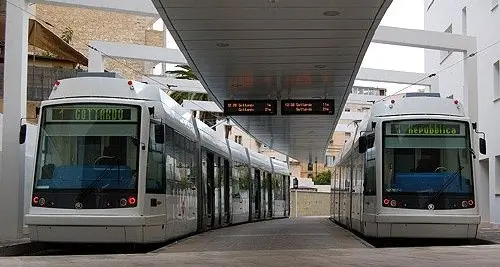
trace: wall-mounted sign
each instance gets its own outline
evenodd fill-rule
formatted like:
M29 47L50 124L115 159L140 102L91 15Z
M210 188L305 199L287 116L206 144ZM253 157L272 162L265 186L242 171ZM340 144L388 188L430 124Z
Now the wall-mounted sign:
M296 99L294 100L281 100L281 115L334 115L334 99Z
M243 115L277 115L277 100L224 100L224 115L228 116Z

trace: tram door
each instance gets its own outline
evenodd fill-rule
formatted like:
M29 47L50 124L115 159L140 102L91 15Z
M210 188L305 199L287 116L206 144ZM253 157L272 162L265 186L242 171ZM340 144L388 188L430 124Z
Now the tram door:
M214 184L215 180L214 173L214 155L211 153L207 153L207 187L206 185L207 191L207 217L208 215L207 222L207 227L209 228L213 228L214 224L214 211L215 201L214 194L215 196Z
M228 160L224 160L224 164L223 168L224 172L223 177L223 185L224 191L223 189L224 203L224 224L229 224L230 222L230 195L231 197L230 188L230 173L229 162Z
M261 217L261 177L260 170L256 169L255 170L255 174L254 185L255 191L254 189L255 195L254 205L255 209L255 219L260 219Z
M268 182L268 215L266 215L270 218L272 218L273 214L273 205L274 201L273 196L273 178L271 173L268 173L267 184Z

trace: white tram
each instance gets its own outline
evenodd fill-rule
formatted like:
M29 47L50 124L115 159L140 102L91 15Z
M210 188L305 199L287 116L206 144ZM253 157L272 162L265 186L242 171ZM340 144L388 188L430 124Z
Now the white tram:
M477 203L476 164L474 146L476 142L476 124L470 122L464 113L463 106L456 100L440 98L439 94L407 93L374 104L370 116L361 122L352 138L346 141L346 146L334 162L335 170L332 179L332 218L343 225L366 236L381 238L475 238L480 220ZM486 153L485 139L479 138L479 145L481 154Z
M36 156L35 173L32 185L31 204L25 219L28 226L31 240L50 242L73 242L140 243L159 242L227 225L257 220L289 216L289 171L286 164L252 152L229 140L219 138L212 129L198 120L193 119L190 111L184 109L158 88L147 84L94 73L57 82L48 100L42 103Z

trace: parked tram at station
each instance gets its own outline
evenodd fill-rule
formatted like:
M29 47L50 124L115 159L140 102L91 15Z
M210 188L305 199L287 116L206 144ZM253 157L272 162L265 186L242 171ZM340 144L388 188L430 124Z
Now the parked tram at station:
M463 107L457 100L441 98L438 94L407 93L374 104L370 116L361 122L352 138L347 141L344 149L334 162L334 173L332 177L332 219L352 230L356 231L365 236L380 238L476 238L480 218L477 202L477 186L476 167L478 152L474 150L474 143L479 143L480 153L486 154L486 142L476 131L477 125L473 123L465 116Z
M141 243L160 242L206 230L238 223L289 216L289 171L287 164L253 152L230 140L220 138L213 129L192 117L191 111L184 109L159 88L147 84L114 77L105 77L85 73L86 76L57 81L48 100L42 102L40 115L34 179L32 184L31 205L25 219L32 241L95 243Z

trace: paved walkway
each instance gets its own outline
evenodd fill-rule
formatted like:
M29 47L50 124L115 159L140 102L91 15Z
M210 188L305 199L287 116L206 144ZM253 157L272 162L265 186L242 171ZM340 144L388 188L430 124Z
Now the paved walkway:
M237 266L254 267L274 266L278 267L309 266L324 266L347 267L357 266L368 267L372 266L391 267L439 267L486 266L491 267L500 266L500 245L493 245L489 246L468 247L398 248L381 249L369 248L327 249L275 250L227 251L194 252L172 253L153 253L142 255L117 255L75 256L35 257L0 258L0 266L19 267L35 266L40 267L86 267L90 266L125 267L154 267L158 266L167 267L180 267L184 266L195 267L233 267Z
M273 220L234 226L215 230L196 235L165 247L156 252L163 253L205 251L240 251L263 250L284 250L315 249L352 248L372 247L356 236L333 223L328 218L308 217L303 218L283 219Z
M500 230L499 228L483 227L485 228L481 228L478 234L478 238L486 240L500 244Z
M373 248L352 234L332 223L326 218L301 218L268 221L215 230L185 239L148 254L124 255L62 256L28 257L0 257L0 266L22 267L26 266L47 267L78 267L99 266L120 267L163 266L216 267L223 266L232 267L239 266L252 267L275 266L280 267L303 266L364 266L398 267L447 266L453 267L470 266L500 266L500 245L398 248ZM486 230L481 231L483 235L494 232Z

